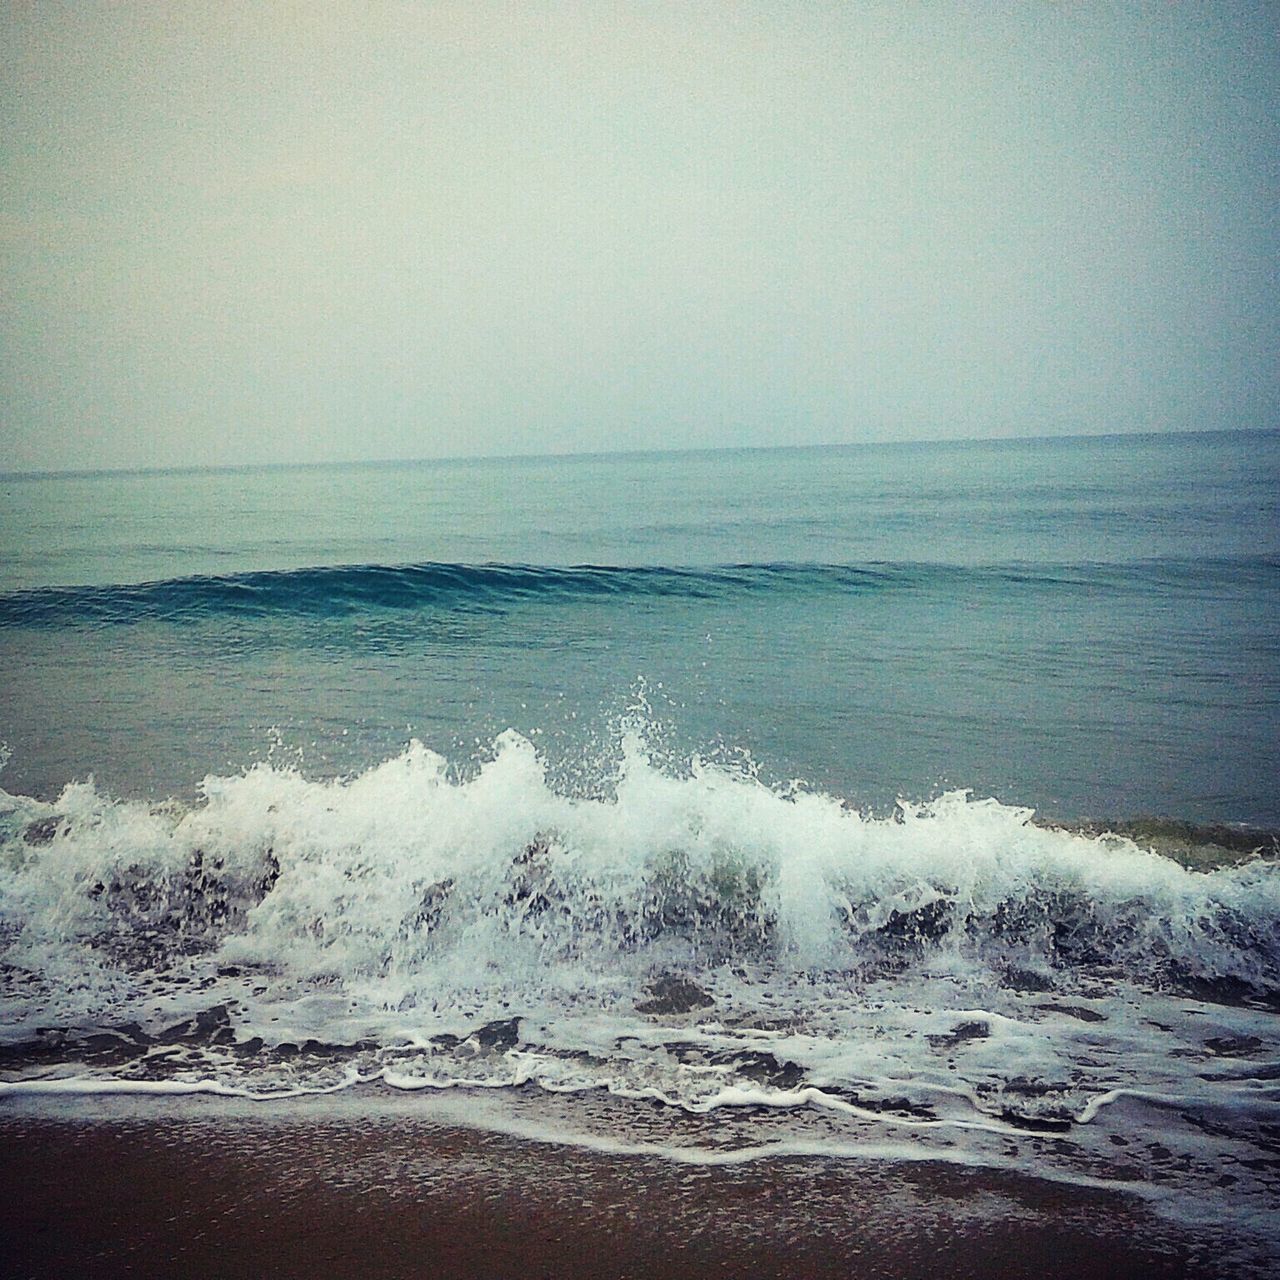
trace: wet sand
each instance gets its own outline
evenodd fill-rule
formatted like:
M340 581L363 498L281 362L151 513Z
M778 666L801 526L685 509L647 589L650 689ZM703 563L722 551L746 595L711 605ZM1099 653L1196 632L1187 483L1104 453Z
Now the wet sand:
M9 1107L0 1113L0 1273L8 1277L308 1277L562 1278L685 1277L896 1277L1159 1278L1214 1274L1194 1242L1131 1198L1008 1174L945 1165L782 1157L730 1165L690 1167L649 1155L615 1155L452 1125L402 1106L394 1113L328 1109L311 1101L227 1110L216 1099L203 1106L169 1100L123 1106L108 1099L60 1108Z

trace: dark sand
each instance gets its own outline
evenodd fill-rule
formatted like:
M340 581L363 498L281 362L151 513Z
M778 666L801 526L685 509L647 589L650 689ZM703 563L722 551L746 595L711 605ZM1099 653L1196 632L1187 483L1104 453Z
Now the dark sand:
M564 1277L784 1277L1035 1277L1169 1277L1208 1274L1190 1242L1133 1199L1011 1175L944 1165L785 1157L729 1166L690 1167L651 1156L610 1155L449 1125L409 1107L365 1114L305 1102L219 1112L219 1100L156 1100L129 1103L82 1101L66 1107L0 1107L0 1274L6 1277L307 1277Z

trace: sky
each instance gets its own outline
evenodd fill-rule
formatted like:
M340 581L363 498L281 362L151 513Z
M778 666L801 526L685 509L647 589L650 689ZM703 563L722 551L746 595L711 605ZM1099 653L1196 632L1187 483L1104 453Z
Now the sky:
M185 466L1277 426L1279 401L1280 9L1264 3L607 3L110 3L0 0L0 470Z

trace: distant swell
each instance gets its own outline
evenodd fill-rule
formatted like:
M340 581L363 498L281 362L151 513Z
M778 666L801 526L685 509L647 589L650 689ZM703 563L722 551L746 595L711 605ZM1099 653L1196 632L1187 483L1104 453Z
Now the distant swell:
M1280 584L1280 565L1265 556L1209 560L1156 560L1125 564L1026 565L1017 563L976 567L921 563L824 564L820 563L731 564L711 567L483 564L353 565L190 577L144 583L39 588L0 594L0 628L79 625L97 626L151 621L194 622L216 617L341 616L380 610L492 610L526 602L567 603L592 598L627 597L715 599L781 594L863 593L909 590L1045 589L1107 593L1158 586L1163 591L1199 590L1236 584L1260 586Z

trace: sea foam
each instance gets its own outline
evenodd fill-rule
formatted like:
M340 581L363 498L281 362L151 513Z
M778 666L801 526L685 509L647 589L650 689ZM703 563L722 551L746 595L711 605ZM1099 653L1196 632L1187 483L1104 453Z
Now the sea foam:
M194 806L112 799L87 781L67 787L54 803L0 794L0 1097L116 1092L263 1098L374 1087L397 1092L536 1088L544 1098L598 1093L696 1115L783 1115L786 1129L763 1141L766 1120L679 1138L672 1159L739 1160L779 1152L877 1153L1018 1168L1087 1185L1136 1187L1182 1214L1208 1203L1260 1239L1276 1189L1270 1159L1280 1064L1280 867L1265 857L1194 871L1122 837L1037 826L1032 811L952 792L879 818L798 785L772 789L750 773L702 761L658 762L632 725L611 762L574 789L553 784L534 744L511 731L498 738L477 768L459 769L420 743L357 776L320 781L269 763L205 781ZM581 1140L616 1145L619 1135L592 1130Z
M53 805L4 796L0 921L9 965L61 976L62 997L193 955L215 956L223 965L257 965L293 982L339 984L372 1008L480 997L491 987L619 997L657 970L704 974L739 965L773 977L883 976L926 961L1037 975L1047 987L1085 972L1115 972L1163 985L1227 981L1261 996L1280 992L1280 876L1270 860L1197 873L1110 834L1095 836L1036 826L1032 812L954 792L877 819L803 788L770 789L753 777L694 759L684 770L661 769L631 731L612 773L590 794L569 794L550 785L536 748L514 732L499 737L487 762L466 778L421 743L355 777L320 782L268 764L203 782L202 802L191 808L113 800L86 782L68 787Z

